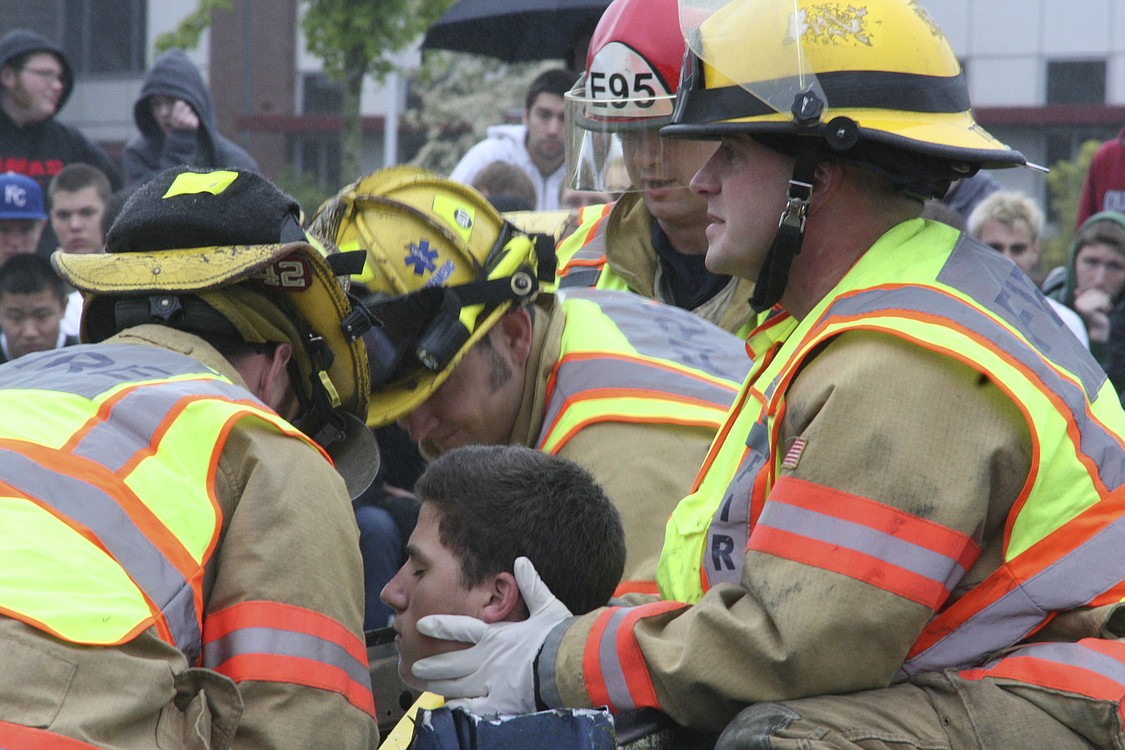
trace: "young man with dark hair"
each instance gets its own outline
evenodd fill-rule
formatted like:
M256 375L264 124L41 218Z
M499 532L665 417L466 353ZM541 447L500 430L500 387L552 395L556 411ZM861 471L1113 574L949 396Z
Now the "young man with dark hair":
M77 337L66 335L60 328L67 302L65 285L45 258L32 254L14 256L0 267L0 363L15 359L31 352L48 350L78 343Z
M421 505L418 523L407 546L408 560L383 590L381 599L394 609L400 676L409 685L422 689L426 685L410 672L415 660L468 646L421 636L414 626L420 617L436 613L466 615L488 622L527 620L530 608L520 594L521 558L528 559L562 604L573 614L587 612L608 602L622 574L625 557L624 534L618 512L592 476L573 462L521 446L469 446L448 452L431 463L414 487Z
M564 95L574 84L578 74L562 69L551 69L540 74L529 86L525 99L525 108L520 125L497 125L488 128L488 137L471 148L462 158L450 175L450 179L467 184L472 184L477 173L486 166L497 160L512 163L526 172L536 186L537 198L536 210L551 210L559 208L559 194L565 171L564 124L565 114Z
M104 251L106 230L103 219L112 191L109 179L99 168L85 163L74 163L63 168L48 184L50 226L58 239L59 251L70 253L99 253ZM83 302L81 294L75 290L69 294L61 329L65 334L75 336L79 334Z
M110 181L99 168L85 163L75 163L65 167L50 180L47 191L50 207L51 225L59 242L59 249L65 252L80 253L102 252L105 240L102 224L102 217L112 192Z

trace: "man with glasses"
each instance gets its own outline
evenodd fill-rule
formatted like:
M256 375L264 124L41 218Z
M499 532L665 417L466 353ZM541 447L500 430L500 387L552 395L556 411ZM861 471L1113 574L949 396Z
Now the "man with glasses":
M50 178L70 163L83 162L95 166L106 173L114 190L122 187L116 167L106 154L74 127L60 122L54 118L72 93L74 81L72 72L61 49L43 36L25 29L13 29L0 38L0 172L13 171L32 177L44 191ZM56 249L58 242L49 227L40 240L39 251L46 254Z

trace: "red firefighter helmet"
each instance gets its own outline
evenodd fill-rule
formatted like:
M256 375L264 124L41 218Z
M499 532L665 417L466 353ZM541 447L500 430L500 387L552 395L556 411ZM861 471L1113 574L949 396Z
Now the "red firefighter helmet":
M614 0L605 11L590 40L584 73L566 97L568 124L567 152L568 184L579 190L618 191L631 189L630 180L622 162L621 134L653 133L644 140L653 147L659 147L658 129L670 122L685 49L676 0Z

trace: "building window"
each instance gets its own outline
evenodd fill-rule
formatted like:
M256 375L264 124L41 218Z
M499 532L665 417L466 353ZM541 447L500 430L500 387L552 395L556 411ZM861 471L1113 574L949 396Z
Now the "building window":
M335 133L326 133L322 134L308 134L290 137L289 151L292 156L292 162L299 174L315 176L319 186L327 193L336 192L341 181L340 172L340 146L339 135Z
M145 70L145 37L147 4L133 0L40 0L34 3L27 0L0 0L0 18L4 18L4 29L28 28L60 45L76 75L135 73Z
M1095 61L1047 61L1047 104L1064 105L1095 104L1100 106L1106 102L1106 63L1103 59Z
M343 89L341 81L330 81L324 73L307 73L302 76L303 91L302 104L302 114L340 114L342 109Z

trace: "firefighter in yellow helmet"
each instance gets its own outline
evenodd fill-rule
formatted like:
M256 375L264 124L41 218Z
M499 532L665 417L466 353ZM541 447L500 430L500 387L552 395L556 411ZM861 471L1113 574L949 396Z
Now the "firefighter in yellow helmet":
M484 711L521 711L539 705L659 709L684 725L722 734L719 748L1121 748L1125 650L1116 613L1124 593L1125 414L1101 371L1014 264L947 226L919 218L923 198L942 195L954 177L1026 161L974 123L960 66L939 28L917 3L900 0L846 4L824 0L686 0L680 4L688 53L669 136L716 138L719 146L691 183L708 201L708 267L757 280L754 302L771 315L747 339L755 363L695 485L669 519L657 580L665 601L562 618L548 595L530 602L531 624L502 627L440 617L418 623L430 635L475 642L475 647L421 661L413 668L435 691Z
M655 567L663 537L664 519L687 490L749 364L741 340L689 313L629 294L580 290L561 300L539 292L540 284L553 280L553 241L515 231L475 190L415 168L398 167L364 177L324 205L309 229L346 249L365 247L369 263L359 278L369 291L346 322L352 334L361 336L377 362L367 421L373 428L397 419L429 457L466 444L516 444L560 455L590 470L621 512L628 542L624 590L655 592Z
M300 227L298 205L259 175L248 171L177 168L157 176L131 196L110 233L104 255L54 254L55 269L85 295L81 345L30 355L0 369L3 463L0 472L0 527L5 530L0 588L0 656L7 678L0 681L0 744L6 747L237 748L375 747L377 732L362 632L362 571L347 482L355 492L374 476L378 458L365 425L368 361L362 342L347 339L341 325L351 306L337 276L350 270Z
M705 199L689 190L688 181L716 147L711 140L673 140L661 137L660 128L670 122L685 47L679 26L676 0L614 0L602 16L591 38L585 72L567 97L568 139L568 183L579 189L623 191L615 202L582 208L576 219L577 227L558 244L558 289L592 288L628 291L691 311L744 338L754 317L749 301L754 281L724 273L712 273L705 266L707 216Z

